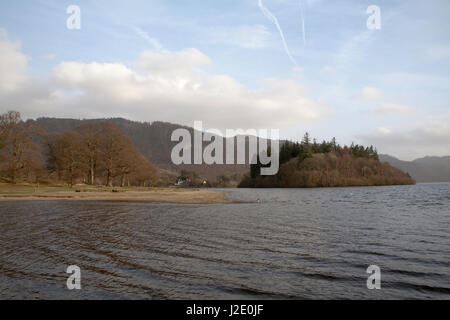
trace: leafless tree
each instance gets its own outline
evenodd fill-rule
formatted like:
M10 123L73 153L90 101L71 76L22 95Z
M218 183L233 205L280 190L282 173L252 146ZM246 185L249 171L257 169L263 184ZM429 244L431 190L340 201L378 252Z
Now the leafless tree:
M94 185L95 183L96 171L99 159L100 147L100 136L102 132L102 123L88 123L80 126L75 129L80 134L81 138L81 142L83 150L83 155L85 158L88 169L88 178L89 184Z
M1 151L2 155L2 169L11 180L11 182L16 183L19 174L25 170L29 169L32 165L36 165L37 161L40 157L40 149L38 145L33 142L33 137L36 132L33 128L27 127L24 124L20 116L20 113L15 111L10 111L0 116Z

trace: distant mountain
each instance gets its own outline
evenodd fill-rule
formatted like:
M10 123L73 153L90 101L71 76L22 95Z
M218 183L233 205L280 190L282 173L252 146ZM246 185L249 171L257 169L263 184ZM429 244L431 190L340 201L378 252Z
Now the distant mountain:
M431 157L429 156L411 161L403 161L396 158L388 155L380 154L380 161L387 162L393 166L398 168L408 173L418 182L450 182L450 156L438 157Z
M178 166L173 164L170 157L172 149L178 142L172 142L170 138L173 131L179 128L184 128L188 130L193 138L194 129L190 127L164 122L156 121L151 123L131 121L122 118L100 119L87 119L83 120L73 119L43 118L38 118L35 122L45 128L50 133L59 133L72 130L84 123L100 121L111 121L125 132L125 133L133 142L138 150L145 156L156 166L163 169L180 172L182 169L195 172L200 175L207 178L214 178L221 174L230 175L242 175L249 172L249 165L204 165L182 165ZM380 160L391 164L391 165L409 173L417 182L439 182L450 181L450 157L427 157L411 161L402 161L394 157L387 155L380 155ZM226 139L222 137L218 138L223 139L224 147L226 144ZM204 146L208 145L205 141Z
M194 172L206 178L214 178L220 175L225 174L230 176L237 175L243 175L249 171L249 165L205 165L174 165L171 160L171 153L172 149L178 142L171 142L171 135L174 130L180 128L184 128L188 130L193 138L194 129L190 127L164 122L156 121L151 123L131 121L122 118L100 119L88 119L84 120L70 119L46 118L38 118L35 122L51 133L61 133L67 131L73 130L78 126L85 123L103 121L109 121L113 123L123 130L126 135L132 140L135 146L142 154L148 158L151 163L160 168L172 171L179 172L183 169ZM222 139L225 147L227 141L222 137L217 138ZM210 143L204 142L204 146Z

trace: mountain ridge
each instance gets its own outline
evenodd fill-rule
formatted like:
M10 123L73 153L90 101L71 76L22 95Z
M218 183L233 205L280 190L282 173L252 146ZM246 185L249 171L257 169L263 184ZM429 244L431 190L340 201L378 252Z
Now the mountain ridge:
M402 170L408 173L418 182L450 182L450 156L426 156L410 161L405 161L389 155L383 154L379 154L380 161L389 163L389 164Z
M202 165L174 165L171 161L170 156L172 148L179 142L172 142L170 138L171 134L175 129L183 128L189 131L193 137L194 128L188 126L161 121L146 122L134 121L119 117L115 118L81 119L41 117L33 121L45 128L49 132L61 133L72 130L84 123L100 121L110 121L122 129L125 133L133 142L138 150L145 156L156 166L162 169L179 172L182 170L192 171L209 178L224 174L229 175L243 175L248 173L250 166L246 164ZM384 154L380 154L380 161L386 162L399 169L410 174L417 182L450 182L450 156L436 157L438 156L427 156L410 161L401 160L393 156ZM221 137L224 141L224 146L227 138Z

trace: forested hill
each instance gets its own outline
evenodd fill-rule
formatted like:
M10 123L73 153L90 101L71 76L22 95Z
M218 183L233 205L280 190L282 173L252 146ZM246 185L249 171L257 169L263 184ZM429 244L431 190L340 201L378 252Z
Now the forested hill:
M35 121L50 133L60 133L73 130L77 127L83 124L104 121L112 122L124 132L133 142L137 149L155 165L162 168L170 169L170 154L172 145L170 138L172 131L178 128L182 128L182 126L163 122L152 122L154 123L132 121L121 118L101 119L88 119L84 120L70 119L46 118L39 118ZM183 127L189 130L191 128Z
M84 120L70 119L46 118L39 118L35 121L50 133L54 132L59 133L73 130L82 124L93 122L105 121L106 120L113 123L122 130L133 142L135 146L151 163L160 168L179 172L183 170L194 172L203 177L211 179L221 175L231 176L236 175L240 176L246 173L249 169L249 165L236 165L232 164L228 165L174 165L171 160L171 153L172 149L178 142L171 142L171 135L174 130L180 128L185 128L191 133L191 137L193 137L194 128L165 122L156 121L151 123L147 122L139 122L127 120L122 118L100 119L88 119Z
M250 174L240 183L239 187L285 187L289 188L306 187L331 187L364 186L399 185L412 184L416 183L410 176L399 169L393 167L387 163L380 162L377 151L373 146L365 147L360 145L342 146L336 143L335 139L329 142L325 141L318 143L310 139L307 133L301 142L285 142L280 150L280 171L274 176L264 176L260 174L262 165L258 162L251 165Z
M249 172L249 165L187 165L175 166L170 159L171 150L176 143L170 141L171 133L178 128L185 128L193 134L192 128L170 123L157 121L151 123L131 121L122 118L77 120L77 119L39 118L35 121L49 132L60 132L70 131L85 123L103 121L107 120L112 122L117 126L122 129L127 136L131 139L138 150L157 167L179 172L183 169L197 173L205 177L211 178L221 175L242 175ZM400 169L408 173L419 182L444 181L450 181L450 157L427 157L410 162L406 161L402 161L390 156L384 155L380 155L380 162L387 162L392 166Z

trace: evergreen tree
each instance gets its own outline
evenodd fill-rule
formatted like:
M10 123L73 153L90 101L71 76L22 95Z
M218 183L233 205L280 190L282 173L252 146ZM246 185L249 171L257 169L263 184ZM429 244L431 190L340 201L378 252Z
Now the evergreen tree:
M303 144L307 146L310 146L310 137L308 132L306 132L303 138L302 143Z

